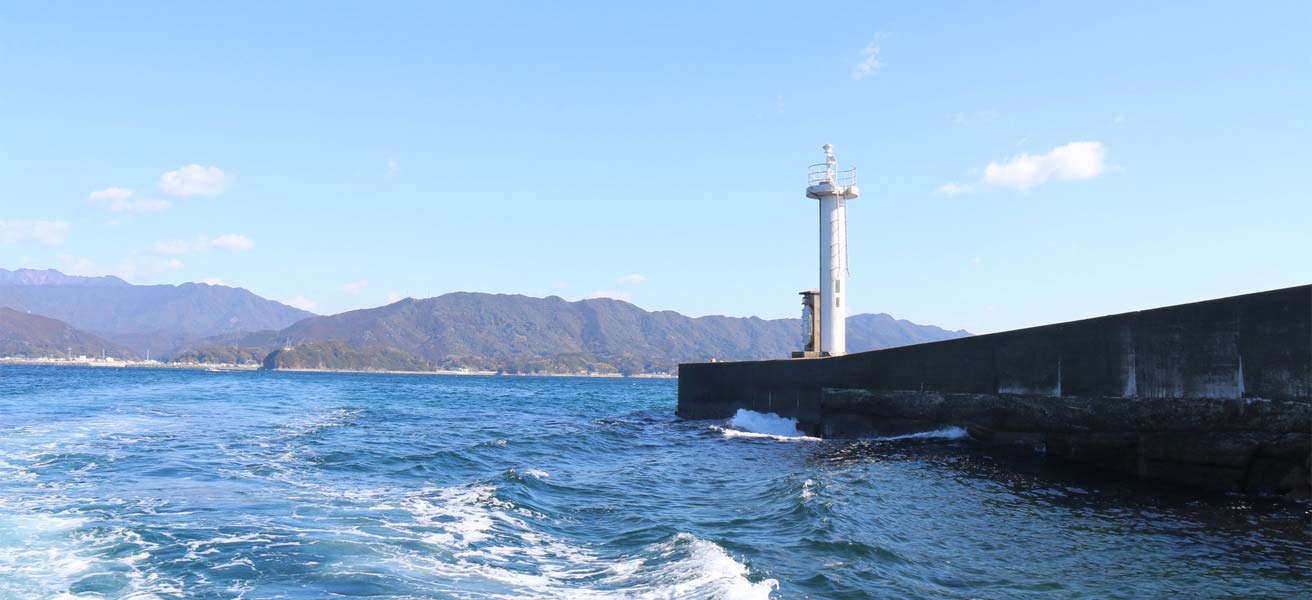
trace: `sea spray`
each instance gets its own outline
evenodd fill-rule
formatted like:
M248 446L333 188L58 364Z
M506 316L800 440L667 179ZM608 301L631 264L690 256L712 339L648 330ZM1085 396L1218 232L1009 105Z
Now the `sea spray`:
M740 408L725 426L712 426L713 430L718 431L726 437L741 437L774 439L780 441L819 441L819 438L807 436L798 430L798 420L791 418L785 418L773 413L761 413Z
M963 428L955 426L951 426L945 428L906 434L880 437L874 438L874 441L892 441L926 439L941 439L952 440L961 439L969 437L968 431Z

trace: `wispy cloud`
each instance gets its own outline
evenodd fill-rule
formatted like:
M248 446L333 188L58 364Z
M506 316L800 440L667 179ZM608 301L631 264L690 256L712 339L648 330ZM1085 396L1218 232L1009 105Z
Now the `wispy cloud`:
M319 306L317 302L303 295L297 295L281 300L281 302L289 306L317 314Z
M368 280L359 280L346 283L341 286L341 290L348 295L357 296L368 286Z
M37 220L0 220L0 243L11 244L33 242L49 245L59 245L66 239L70 227L68 223L63 221Z
M67 274L77 276L99 276L105 274L96 264L95 262L87 258L68 255L61 256L63 266L62 270Z
M389 158L386 164L386 176L389 178L395 178L400 174L401 168L397 160Z
M984 169L979 185L1008 188L1023 192L1050 181L1071 181L1092 179L1102 174L1105 170L1106 149L1101 142L1073 142L1055 148L1044 154L1035 155L1023 153L1001 162L990 162ZM940 186L937 192L949 195L967 193L977 190L976 186L951 182Z
M617 281L622 284L640 284L646 281L643 275L637 273L633 273L620 277Z
M632 297L628 293L620 291L602 290L591 293L593 294L589 297L594 299L603 298L625 301L630 301Z
M144 213L161 211L169 208L173 205L168 200L137 197L131 189L111 187L89 193L87 203L116 213Z
M119 261L114 267L103 267L89 258L65 255L61 257L63 264L63 271L71 275L92 276L114 275L130 281L147 282L163 274L180 270L186 265L176 257L167 258L144 256L135 256Z
M227 189L231 182L231 176L214 166L205 167L197 164L191 164L166 173L160 176L157 186L160 191L166 194L184 198L192 196L198 196L215 197Z
M974 187L966 184L961 184L953 182L949 182L942 185L937 188L937 191L942 194L949 195L955 195L972 192Z
M233 252L245 251L254 248L255 242L247 236L239 234L231 233L211 238L203 236L198 237L190 241L184 240L164 240L155 244L154 253L165 255L182 255L206 251L215 248Z
M234 252L248 250L254 248L255 242L245 235L235 234L224 234L212 239L212 243L214 247Z
M854 66L851 77L855 80L861 80L869 77L877 73L881 66L880 57L880 49L877 38L868 44L861 52L861 60Z

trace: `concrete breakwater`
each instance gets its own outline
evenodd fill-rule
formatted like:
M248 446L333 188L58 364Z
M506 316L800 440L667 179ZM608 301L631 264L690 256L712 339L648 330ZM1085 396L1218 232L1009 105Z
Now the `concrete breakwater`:
M678 414L689 419L725 419L741 408L795 418L807 433L828 437L898 434L948 425L963 426L982 443L1031 446L1054 456L1151 479L1213 489L1276 493L1307 497L1312 476L1312 285L1277 290L1032 328L829 358L680 364Z

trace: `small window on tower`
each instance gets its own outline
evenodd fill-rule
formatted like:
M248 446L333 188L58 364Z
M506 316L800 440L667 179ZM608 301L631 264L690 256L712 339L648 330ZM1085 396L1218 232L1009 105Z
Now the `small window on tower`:
M836 308L841 307L841 298L837 297L835 297L835 306Z
M835 288L834 290L836 294L841 292L841 279L836 279L835 282Z

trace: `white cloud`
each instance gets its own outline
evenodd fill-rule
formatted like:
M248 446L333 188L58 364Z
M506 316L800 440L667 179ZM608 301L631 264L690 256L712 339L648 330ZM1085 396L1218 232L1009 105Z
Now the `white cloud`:
M66 274L82 276L95 276L114 275L131 281L148 282L162 274L182 269L186 265L178 258L132 257L122 260L113 268L103 268L89 258L65 255L60 258L63 263L62 269Z
M238 234L223 234L211 240L211 244L216 247L222 249L235 252L248 250L253 248L255 244L249 237Z
M1022 192L1051 180L1082 180L1094 178L1104 171L1105 148L1101 142L1074 142L1055 148L1046 154L1036 155L1022 154L1002 163L991 162L985 169L983 180L986 184L1011 188Z
M341 288L344 293L354 296L359 295L368 285L368 280L357 280L359 281L354 281L343 284Z
M171 203L167 200L135 197L133 191L125 188L111 187L90 193L88 197L88 203L117 213L144 213L161 211L171 207Z
M1122 125L1125 121L1125 115L1116 115L1113 119L1113 124L1118 125Z
M387 162L386 174L388 178L393 178L399 175L401 170L399 164L395 159L389 158Z
M862 60L854 67L852 74L852 79L857 80L864 79L873 75L880 69L881 65L879 58L880 49L876 40L871 42L865 47L861 53Z
M61 221L35 220L12 220L8 221L0 220L0 243L9 244L28 242L35 242L47 245L57 245L65 241L69 228L69 223Z
M642 274L634 273L619 278L617 281L622 284L639 284L645 282L645 278Z
M950 195L954 195L972 192L974 187L966 184L961 184L953 182L942 184L937 190L940 194Z
M225 191L231 181L231 177L215 166L205 167L195 164L191 164L161 175L158 184L158 189L165 194L183 198L195 195L214 197Z
M600 291L596 291L589 297L594 299L601 298L606 298L624 301L630 301L632 297L628 293L620 291L612 291L602 290Z
M219 278L213 277L201 279L202 283L213 286L227 286L227 283L223 280Z
M94 191L89 194L89 200L96 202L120 202L128 199L133 193L130 189L111 187L102 190Z
M79 276L98 276L106 274L92 260L82 257L65 255L61 257L63 264L63 272L70 275Z
M233 252L249 250L256 245L248 236L237 234L225 234L212 238L201 236L191 241L181 240L164 240L155 244L154 253L165 255L182 255L205 251L215 248L226 250Z
M162 259L146 257L144 258L131 258L121 261L114 270L106 274L116 275L124 279L149 282L156 277L165 273L182 269L184 265L181 260L176 258Z
M189 253L193 251L193 245L187 242L180 240L164 240L157 243L154 249L156 253L167 255L180 255Z
M391 304L406 298L406 295L396 291L392 291L387 293L386 298L386 303Z
M281 300L282 303L292 307L311 312L318 312L318 304L317 302L302 295L295 295L297 296Z

